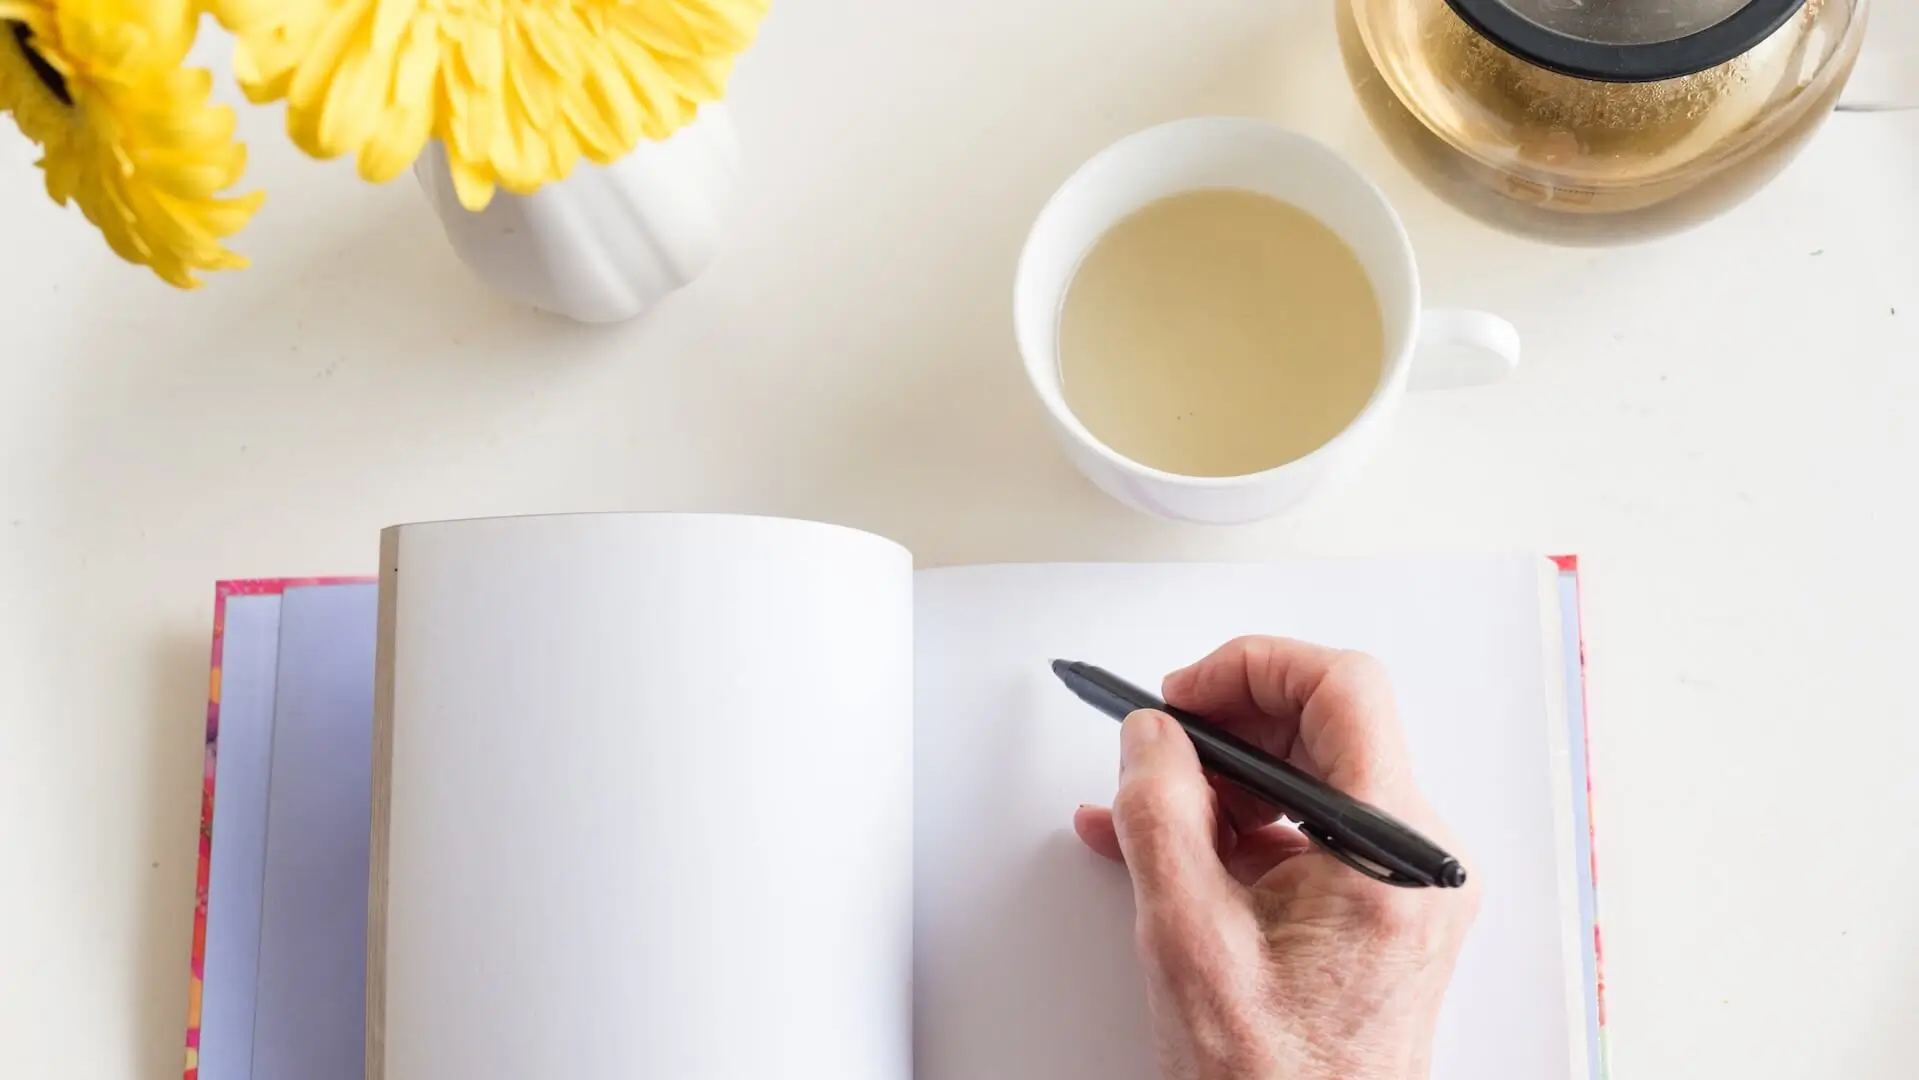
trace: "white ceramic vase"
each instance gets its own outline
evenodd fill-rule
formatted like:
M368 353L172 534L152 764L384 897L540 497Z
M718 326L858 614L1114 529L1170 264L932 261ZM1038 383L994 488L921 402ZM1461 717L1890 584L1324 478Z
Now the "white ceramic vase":
M495 291L538 308L588 323L616 322L639 315L699 275L713 258L723 210L738 169L738 141L723 104L703 107L695 121L662 142L644 142L622 159L605 167L582 162L569 177L523 197L500 190L483 211L466 211L456 196L443 145L430 141L414 169L458 257Z

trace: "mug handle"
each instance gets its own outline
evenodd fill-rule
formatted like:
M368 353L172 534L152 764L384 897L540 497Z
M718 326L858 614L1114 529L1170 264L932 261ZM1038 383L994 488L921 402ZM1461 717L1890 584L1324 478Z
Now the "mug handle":
M1419 391L1482 385L1500 381L1517 369L1522 354L1518 330L1507 320L1485 312L1460 309L1434 309L1423 312L1408 388Z

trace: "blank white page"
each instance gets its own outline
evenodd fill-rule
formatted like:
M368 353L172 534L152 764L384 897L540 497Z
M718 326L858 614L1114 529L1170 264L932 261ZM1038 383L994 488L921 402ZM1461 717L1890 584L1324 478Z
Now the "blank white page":
M220 690L216 752L215 810L210 851L198 1066L201 1080L249 1080L251 1070L266 856L269 783L272 763L275 689L280 631L281 595L239 595L226 597L220 660Z
M383 861L380 786L376 777L370 1064L372 1080L486 1080L806 1076L906 1080L911 1066L912 560L903 548L868 534L807 522L701 515L606 514L438 523L388 531L382 573L390 699L375 715L392 739Z
M1584 1078L1586 1059L1561 666L1558 660L1557 603L1544 560L1513 558L1433 561L1309 561L1263 566L1010 566L931 570L918 576L916 791L916 1066L918 1080L1156 1080L1140 973L1132 949L1132 900L1124 870L1081 849L1070 827L1076 805L1111 801L1117 765L1117 725L1068 694L1047 668L1053 657L1095 662L1146 686L1241 633L1271 633L1370 651L1384 660L1393 677L1419 780L1460 838L1469 869L1484 882L1485 900L1447 1000L1435 1051L1434 1080Z
M360 1080L363 1063L368 820L376 589L369 583L287 588L281 602L271 770L265 821L264 893L260 919L257 987L250 1075L265 1080Z

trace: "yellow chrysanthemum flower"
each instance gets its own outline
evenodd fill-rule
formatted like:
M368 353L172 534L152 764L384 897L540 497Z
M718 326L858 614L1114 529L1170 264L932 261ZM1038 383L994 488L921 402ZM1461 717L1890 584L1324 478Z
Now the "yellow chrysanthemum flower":
M200 12L187 0L0 0L0 112L11 112L23 133L42 147L41 165L49 194L62 206L73 200L123 259L150 267L164 280L183 289L200 284L193 272L244 267L247 261L223 247L222 240L242 228L262 200L259 193L227 198L217 194L237 182L245 166L245 149L233 141L235 118L230 108L210 104L211 75L205 70L183 68Z
M602 164L618 160L644 139L663 139L691 120L700 105L720 98L736 57L751 43L768 0L205 0L208 7L237 37L236 74L252 101L287 100L287 131L298 146L319 159L354 153L362 177L383 183L411 165L429 137L444 143L459 199L468 209L482 209L499 186L522 195L569 174L581 156Z

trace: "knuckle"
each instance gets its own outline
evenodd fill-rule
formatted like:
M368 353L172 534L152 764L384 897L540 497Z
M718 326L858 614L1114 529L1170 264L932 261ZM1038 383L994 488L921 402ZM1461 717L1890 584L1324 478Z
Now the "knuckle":
M1408 946L1423 952L1438 944L1445 932L1447 920L1424 891L1382 887L1366 890L1360 905L1360 914L1370 936L1386 942Z
M1241 652L1252 650L1263 650L1272 648L1280 639L1269 635L1248 634L1234 637L1218 650L1224 652L1234 651Z
M1176 820L1175 806L1180 795L1180 786L1173 778L1162 776L1144 776L1126 780L1117 792L1113 806L1115 820L1126 834L1137 839L1150 840L1173 828Z
M1341 650L1328 669L1328 674L1344 685L1369 696L1390 687L1390 677L1384 664L1372 654L1355 650Z
M1396 786L1409 780L1390 678L1383 663L1368 653L1344 651L1332 663L1320 688L1329 709L1342 718L1348 732L1338 764L1345 783L1368 792Z

